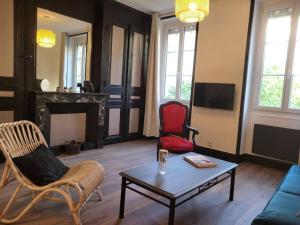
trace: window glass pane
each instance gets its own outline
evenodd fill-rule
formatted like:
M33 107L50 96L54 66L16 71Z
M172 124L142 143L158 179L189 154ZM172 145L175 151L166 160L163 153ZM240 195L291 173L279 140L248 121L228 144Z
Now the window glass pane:
M195 25L191 26L185 27L184 40L184 50L194 50L195 48L196 29Z
M297 33L296 40L300 40L300 16L298 19L297 29Z
M278 10L275 10L271 11L270 14L267 25L266 36L266 42L268 43L281 42L285 42L289 40L290 31L291 25L291 18L290 14L291 14L290 8L286 10L285 8L286 12ZM273 14L277 11L279 12L279 13L275 15Z
M272 75L283 74L285 73L285 69L287 56L288 43L284 43L280 43L266 44L265 47L264 61L263 68L263 74L268 74Z
M293 74L296 75L300 75L300 45L299 40L300 42L300 17L298 21L297 31L297 35L296 39L297 39L295 46L294 54L293 65Z
M290 97L289 108L296 109L300 109L300 76L294 76L292 82L291 92Z
M261 84L259 103L260 106L271 107L275 107L279 108L281 107L282 99L283 88L284 80L284 76L263 76Z
M165 87L165 98L170 99L175 99L176 97L176 80L177 80L176 76L166 76Z
M82 71L81 73L82 65L82 60L78 59L80 60L77 60L76 69L77 76L81 75Z
M184 76L182 77L181 86L181 94L180 98L183 100L190 100L191 94L191 88L192 80L192 76Z
M178 53L168 53L167 56L166 74L167 75L175 75L177 74L178 58Z
M82 45L78 45L77 50L77 59L83 58L82 57L83 46Z
M192 75L193 73L194 57L194 51L185 51L183 54L183 59L182 70L182 74L185 75Z
M177 29L169 29L168 32L168 47L167 51L170 52L177 52L179 48L179 41L180 35Z
M297 41L295 46L293 64L293 74L296 75L300 75L300 45L299 41ZM299 31L298 33L300 33Z

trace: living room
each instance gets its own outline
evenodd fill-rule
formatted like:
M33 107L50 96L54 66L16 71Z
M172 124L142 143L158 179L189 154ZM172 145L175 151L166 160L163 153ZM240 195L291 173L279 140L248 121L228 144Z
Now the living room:
M300 29L300 0L95 0L0 0L0 175L0 223L7 224L153 224L170 224L275 225L300 224L300 142L300 70L298 65Z

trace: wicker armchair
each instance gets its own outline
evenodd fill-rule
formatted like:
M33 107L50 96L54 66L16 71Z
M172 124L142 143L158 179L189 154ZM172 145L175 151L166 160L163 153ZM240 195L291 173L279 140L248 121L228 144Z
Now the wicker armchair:
M25 177L18 169L13 162L14 157L22 156L28 154L41 144L47 145L44 138L36 125L28 121L20 121L18 122L2 124L0 126L0 147L6 159L5 166L0 184L0 191L13 180L15 180L19 183L16 189L3 209L0 209L0 222L6 224L14 223L18 221L37 203L43 199L59 202L66 202L72 214L74 220L77 225L81 224L80 215L80 211L82 207L88 200L95 191L98 195L100 201L103 198L99 187L104 178L104 169L97 161L84 161L79 164L72 167L69 170L61 179L45 186L37 186ZM8 211L16 199L18 194L22 188L29 189L32 193L32 200L18 215L13 218L7 218ZM75 200L70 193L74 192L80 197ZM51 196L51 194L55 194L60 197ZM10 175L14 176L12 180L10 179Z

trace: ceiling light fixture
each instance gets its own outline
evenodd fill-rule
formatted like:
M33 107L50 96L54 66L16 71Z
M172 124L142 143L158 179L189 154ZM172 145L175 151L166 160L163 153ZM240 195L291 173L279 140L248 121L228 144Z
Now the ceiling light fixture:
M209 0L175 0L175 13L177 18L181 21L187 23L193 23L202 21L209 13Z
M55 33L52 31L44 29L39 29L37 32L37 44L42 47L49 48L53 48L51 47L55 46L56 38Z

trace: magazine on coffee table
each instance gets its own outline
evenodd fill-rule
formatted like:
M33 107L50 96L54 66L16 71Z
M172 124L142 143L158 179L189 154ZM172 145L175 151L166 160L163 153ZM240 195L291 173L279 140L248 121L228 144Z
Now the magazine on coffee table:
M196 155L186 155L184 156L184 160L185 160L191 164L199 168L203 168L216 167L217 165L217 164L206 157L202 155L198 154Z

